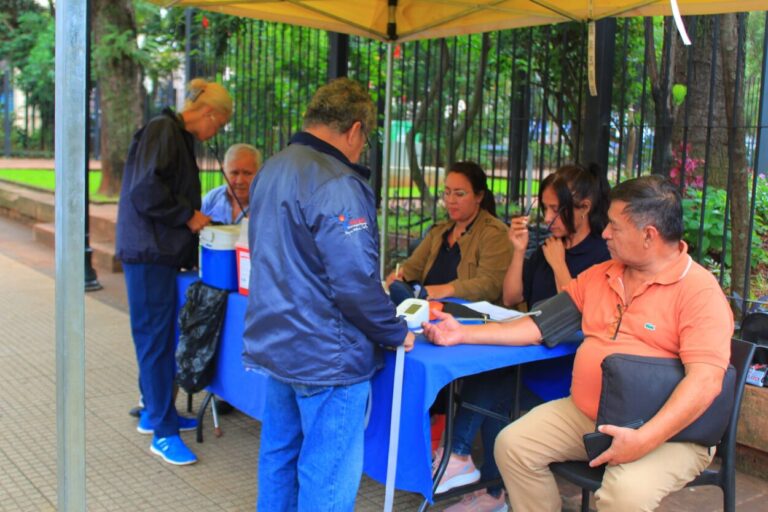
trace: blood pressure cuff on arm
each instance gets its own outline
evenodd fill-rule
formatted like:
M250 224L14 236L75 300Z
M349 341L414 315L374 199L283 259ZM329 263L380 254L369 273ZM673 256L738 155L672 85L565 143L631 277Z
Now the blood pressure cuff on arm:
M532 313L539 311L538 315L533 313L532 318L541 332L544 344L550 348L569 338L581 328L582 315L567 292L562 292L549 299L541 302L533 308Z

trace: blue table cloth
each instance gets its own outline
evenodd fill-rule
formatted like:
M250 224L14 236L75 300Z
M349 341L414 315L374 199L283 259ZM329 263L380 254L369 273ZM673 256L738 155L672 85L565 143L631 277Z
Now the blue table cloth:
M413 350L406 355L405 363L399 445L395 488L403 490L417 492L431 500L432 495L431 452L429 409L441 389L452 381L470 375L529 362L561 357L575 352L579 342L564 343L550 349L545 346L507 347L484 345L460 345L449 347L441 347L430 344L420 335ZM386 477L394 369L394 352L388 352L384 369L377 373L372 382L372 410L365 436L364 472L384 484Z

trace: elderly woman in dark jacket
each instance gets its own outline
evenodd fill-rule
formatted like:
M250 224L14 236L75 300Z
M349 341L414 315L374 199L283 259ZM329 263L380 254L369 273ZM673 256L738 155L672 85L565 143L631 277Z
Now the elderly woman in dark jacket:
M196 266L198 240L197 234L211 219L201 212L201 188L194 150L195 140L204 141L211 138L228 122L232 112L232 101L228 92L218 84L195 78L189 85L189 96L180 114L167 109L151 120L134 135L126 162L118 210L116 252L123 265L130 313L131 328L139 367L139 381L145 409L141 414L137 431L154 435L150 450L171 464L182 465L196 462L196 457L184 444L178 434L179 430L190 430L196 426L196 421L178 416L173 401L176 279L179 268Z

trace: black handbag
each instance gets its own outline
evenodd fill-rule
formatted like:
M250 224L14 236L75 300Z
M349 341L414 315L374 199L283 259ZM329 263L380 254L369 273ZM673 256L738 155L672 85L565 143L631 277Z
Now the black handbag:
M650 357L624 354L611 354L602 361L602 388L598 411L597 424L624 425L640 419L646 423L661 409L685 374L684 366L679 359ZM707 446L715 446L720 442L728 424L734 401L736 385L736 370L730 364L725 374L721 392L705 412L695 421L668 441L675 442L691 442Z

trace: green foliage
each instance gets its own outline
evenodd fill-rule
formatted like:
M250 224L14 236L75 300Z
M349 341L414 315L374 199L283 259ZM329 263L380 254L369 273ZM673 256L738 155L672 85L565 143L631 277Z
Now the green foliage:
M43 20L43 11L40 5L31 0L20 0L13 2L5 2L0 15L0 54L14 65L23 62L36 41L38 30L29 31L31 20ZM26 23L22 26L22 18L26 18ZM42 23L36 23L38 28L42 28Z
M700 248L703 263L714 271L722 262L728 270L732 266L730 242L732 235L729 225L726 234L729 244L723 252L723 228L725 224L726 206L726 190L717 188L707 189L706 208L702 215L701 207L703 199L703 193L701 189L690 187L686 189L683 201L684 229L684 238L689 244L693 255L697 254ZM768 248L763 246L763 241L768 233L768 186L765 179L759 179L757 187L755 221L752 235L751 266L754 269L761 265L768 264ZM701 239L699 243L699 231L701 227Z
M43 119L52 116L54 104L54 47L55 43L54 28L54 19L45 11L32 10L19 14L16 26L11 28L0 41L0 53L8 56L11 64L20 71L15 78L15 85L26 94L29 104L39 109Z
M105 34L100 42L92 47L92 60L97 78L110 72L110 67L124 60L135 61L143 70L145 75L153 82L172 73L179 68L181 61L180 56L184 49L183 17L168 15L166 11L144 0L133 0L137 25L142 30L138 34L134 28L122 29L110 24L105 25ZM180 10L172 12L184 12Z
M761 68L764 39L766 12L753 12L743 14L749 17L747 18L746 43L746 71L745 76L750 77L756 77L761 75Z
M621 112L620 106L622 101L625 110L637 112L640 108L643 91L643 75L644 55L642 51L636 51L644 48L645 42L643 18L624 18L617 21L616 51L614 65L614 90L619 92L623 89L625 93L623 99L621 94L613 93L613 111ZM625 124L632 121L625 119ZM627 52L622 51L626 45Z
M152 59L147 52L140 51L136 42L136 33L132 30L121 30L110 23L107 27L107 31L99 45L93 45L92 52L92 61L97 72L95 77L100 78L109 69L107 65L115 65L126 59L135 61L144 65Z
M687 93L687 87L683 84L676 83L672 87L672 91L671 89L673 103L677 106L682 105L685 100Z

